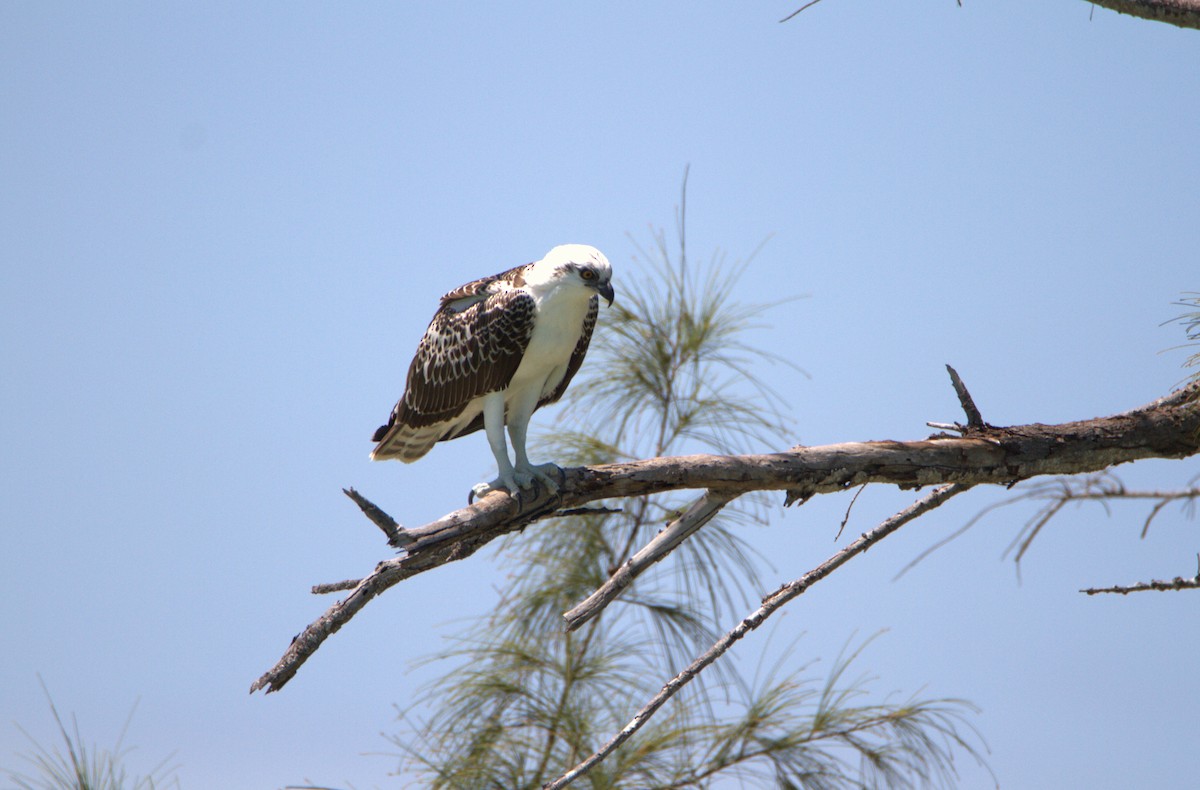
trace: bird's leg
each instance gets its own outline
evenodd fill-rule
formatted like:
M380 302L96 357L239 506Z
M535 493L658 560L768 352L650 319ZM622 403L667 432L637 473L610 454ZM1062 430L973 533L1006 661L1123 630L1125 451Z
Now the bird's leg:
M509 415L508 430L513 445L515 457L515 470L518 483L527 488L534 479L538 480L551 492L558 492L558 477L561 470L554 464L532 465L528 459L526 449L526 439L528 423L536 403L536 394L529 404L519 403L515 405L514 413Z
M483 406L484 426L488 442L497 463L499 474L498 478L490 482L482 482L473 486L468 502L478 497L482 497L494 490L504 488L514 496L519 492L517 474L509 458L504 432L505 405L503 392L494 392L485 396Z

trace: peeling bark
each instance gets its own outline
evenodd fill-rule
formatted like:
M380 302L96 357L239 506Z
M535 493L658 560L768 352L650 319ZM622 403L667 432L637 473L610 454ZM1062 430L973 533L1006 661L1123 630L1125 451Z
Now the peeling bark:
M298 635L276 665L255 681L250 690L279 691L329 636L335 633L374 597L404 579L455 560L464 559L495 538L598 499L647 495L675 490L706 489L712 497L729 498L755 490L782 490L792 499L840 491L867 483L890 484L909 489L935 485L1008 485L1037 476L1083 474L1146 458L1180 459L1200 453L1200 382L1145 406L1112 416L1052 425L1038 423L1000 428L972 418L967 426L956 426L962 435L939 434L923 440L854 442L814 447L798 447L779 453L732 456L700 455L657 458L634 462L564 469L557 495L543 491L517 499L499 491L426 525L389 534L391 544L404 550L405 555L381 561L367 578L334 586L351 592ZM355 491L352 496L376 524L391 520Z
M1092 4L1124 14L1154 21L1161 22L1183 28L1200 29L1200 0L1089 0Z

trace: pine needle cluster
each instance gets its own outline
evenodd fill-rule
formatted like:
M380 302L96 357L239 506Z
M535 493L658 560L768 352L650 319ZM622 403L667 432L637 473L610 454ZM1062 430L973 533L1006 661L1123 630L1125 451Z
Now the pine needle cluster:
M1194 308L1173 320L1183 327L1188 341L1183 347L1200 348L1200 293L1189 292L1176 304L1181 307ZM1183 363L1184 368L1196 368L1196 371L1192 373L1189 380L1194 381L1200 378L1200 351L1195 351Z
M136 706L131 710L112 749L105 749L87 745L73 715L68 729L43 681L42 688L61 739L61 746L41 744L18 725L19 729L32 746L31 751L21 756L33 767L33 774L11 771L8 777L16 790L154 790L168 787L179 788L175 767L170 765L171 755L164 759L148 775L130 775L125 764L131 748L123 746Z

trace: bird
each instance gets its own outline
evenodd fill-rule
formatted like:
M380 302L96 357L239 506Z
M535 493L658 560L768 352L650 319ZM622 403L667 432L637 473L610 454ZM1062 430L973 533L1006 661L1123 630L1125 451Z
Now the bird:
M528 460L526 442L532 412L561 398L584 360L597 320L600 296L611 306L615 297L610 261L597 248L582 243L554 246L539 260L466 283L444 294L408 369L405 390L386 421L371 438L377 444L369 457L375 461L397 459L408 464L426 455L435 444L484 430L499 471L497 479L472 486L468 502L502 488L515 497L538 481L554 492L558 486L550 474L560 471L555 464L534 465ZM504 429L513 444L514 459L509 458Z

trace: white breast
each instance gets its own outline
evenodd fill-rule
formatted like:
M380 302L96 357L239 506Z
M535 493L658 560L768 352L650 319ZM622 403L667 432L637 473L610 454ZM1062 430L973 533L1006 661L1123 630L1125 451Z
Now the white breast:
M540 296L535 294L536 308L534 329L520 366L514 375L510 388L533 385L539 389L543 397L551 393L561 381L580 336L583 323L589 308L591 292L580 289L556 288Z

